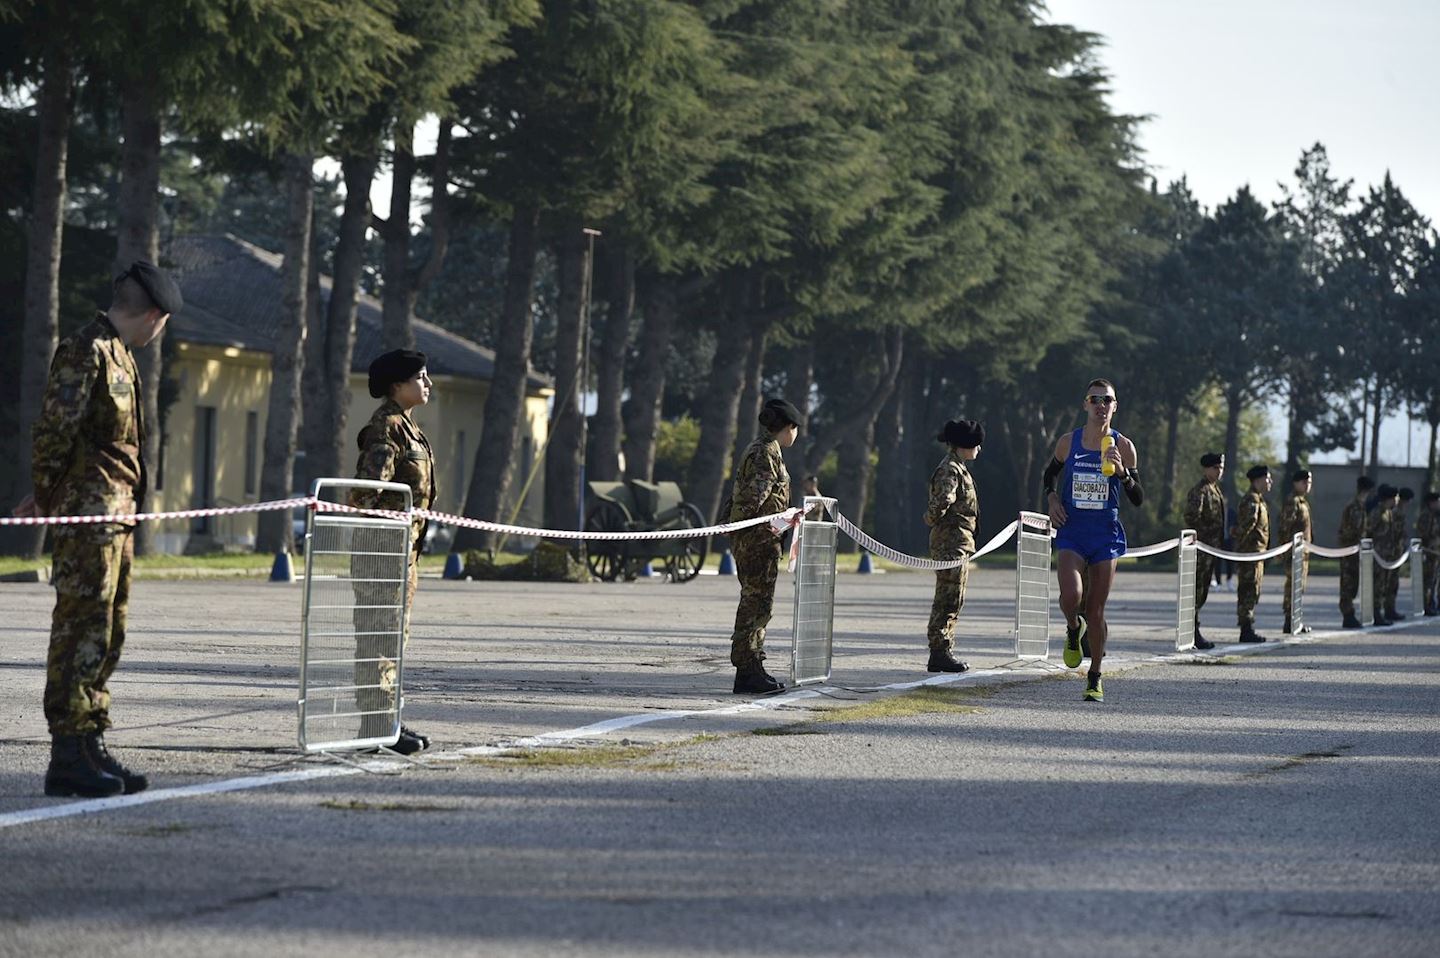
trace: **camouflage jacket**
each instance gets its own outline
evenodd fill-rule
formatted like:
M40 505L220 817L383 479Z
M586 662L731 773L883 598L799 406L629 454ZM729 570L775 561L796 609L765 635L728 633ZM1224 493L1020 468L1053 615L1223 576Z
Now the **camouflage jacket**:
M959 551L968 554L975 552L979 512L978 495L974 481L963 461L952 451L939 463L929 482L929 495L924 520L931 529L932 552L938 539L944 539L944 551Z
M359 454L355 478L403 483L411 487L413 507L428 508L434 501L436 494L433 453L428 440L406 412L392 399L386 399L377 409L358 436ZM404 509L404 497L401 493L357 490L350 497L350 503L356 507L398 510ZM412 521L412 545L418 548L423 541L428 520L417 518Z
M144 496L146 479L141 453L144 432L138 371L133 356L103 312L95 320L61 343L52 361L41 412L33 427L32 471L35 501L44 515L96 515L133 513Z
M1234 535L1236 552L1260 552L1268 548L1270 525L1267 503L1263 495L1253 489L1240 500L1237 516L1237 523Z
M1338 542L1340 546L1357 545L1367 534L1368 518L1365 506L1366 493L1358 493L1342 511L1341 521L1338 533Z
M1203 479L1188 492L1184 513L1184 522L1187 527L1195 530L1199 541L1217 548L1223 543L1226 511L1224 494L1218 483Z
M768 432L757 437L747 446L735 471L730 512L725 521L740 521L781 512L790 506L790 480L783 459L778 441Z
M1425 548L1433 550L1440 550L1440 515L1427 506L1422 505L1420 514L1416 521L1415 530L1416 537L1420 538Z
M1313 534L1310 507L1305 496L1300 494L1293 494L1285 500L1280 518L1279 533L1281 543L1290 541L1296 533L1301 533L1305 542L1313 542Z
M1408 541L1406 516L1400 508L1396 507L1390 511L1390 521L1384 545L1377 544L1377 548L1382 548L1387 559L1392 561L1396 559L1408 549Z
M1372 539L1372 545L1376 553L1388 560L1393 560L1399 554L1394 548L1395 516L1391 508L1378 505L1368 513L1365 535Z

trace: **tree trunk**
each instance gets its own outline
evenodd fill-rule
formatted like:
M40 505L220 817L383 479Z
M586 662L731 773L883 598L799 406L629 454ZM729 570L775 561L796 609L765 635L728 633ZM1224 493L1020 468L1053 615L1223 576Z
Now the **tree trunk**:
M814 341L807 338L792 349L787 371L786 399L796 406L807 418L807 426L791 447L782 451L783 458L794 485L792 500L797 505L801 502L800 480L813 472L806 469L806 450L809 444L810 395L814 379ZM821 493L825 495L831 494L822 488Z
M656 448L657 430L665 384L666 365L677 312L677 279L672 276L658 276L648 284L643 306L639 356L630 384L630 399L626 407L625 436L623 445L627 478L653 479Z
M159 179L161 128L159 96L148 77L130 77L122 85L121 121L123 141L120 164L121 171L117 203L117 249L114 274L118 275L138 259L158 262ZM136 502L137 511L146 512L154 501L155 484L164 427L158 403L160 380L164 372L160 353L163 334L135 354L142 381L142 417L145 429L141 453L147 470L148 486L144 500ZM156 530L153 523L138 523L133 543L137 556L153 553Z
M585 371L580 368L585 307L584 296L587 279L586 239L577 221L567 217L557 244L558 290L554 367L556 394L549 425L549 443L546 451L544 520L547 528L584 528L580 517L581 425L581 406L585 389Z
M382 231L384 243L384 263L382 301L382 351L413 349L415 343L411 321L414 298L412 292L409 256L411 238L409 216L416 163L413 151L413 126L396 125L392 158L392 189L389 215Z
M735 322L737 310L732 307L727 310L728 323L714 356L707 393L710 398L702 410L700 437L687 473L685 496L708 520L716 516L726 478L726 457L734 446L737 412L749 349L749 330Z
M1440 420L1432 419L1429 421L1430 429L1425 489L1432 490L1436 489L1437 479L1437 470L1440 470L1440 461L1437 461L1437 432L1440 432Z
M320 476L316 462L310 458L310 452L329 441L323 418L327 415L325 356L327 311L324 304L320 280L321 253L316 244L313 199L310 229L311 243L308 259L306 294L306 320L307 332L304 342L304 355L302 377L302 406L298 460L293 491L308 491L314 479Z
M892 392L903 360L904 350L903 330L893 327L885 337L885 364L874 386L866 396L830 425L825 435L817 437L807 451L806 464L811 473L817 472L825 457L853 432L873 427L875 418Z
M748 352L745 359L743 386L737 408L736 435L731 457L731 462L736 462L754 436L763 399L761 392L767 334L766 328L750 328ZM792 476L792 494L798 492L799 476Z
M1174 507L1177 482L1177 467L1181 405L1177 403L1170 406L1167 412L1167 424L1165 455L1163 471L1159 479L1161 480L1159 518L1163 523L1168 521Z
M884 495L877 495L873 524L877 539L905 550L906 528L905 519L913 493L912 488L920 478L909 470L909 446L914 440L906 424L913 421L918 429L921 424L910 417L908 409L918 359L915 349L907 352L894 390L879 414L875 430L878 459L875 478L878 489L884 490Z
M633 255L623 246L610 257L606 319L597 356L597 402L588 459L587 475L594 480L612 481L620 478L621 432L625 361L629 344L635 303L635 271Z
M497 332L495 371L486 400L482 432L464 510L466 517L499 520L501 505L507 495L512 472L513 456L524 412L526 386L533 335L532 302L539 220L538 206L532 203L515 209L509 236L505 294ZM491 547L493 534L461 528L454 539L453 551Z
M1381 424L1384 415L1385 403L1385 390L1383 385L1377 377L1374 389L1374 401L1371 413L1370 434L1370 465L1372 472L1378 468L1379 464L1378 447Z
M31 429L40 412L50 363L58 343L59 276L61 261L71 103L73 80L68 53L62 43L46 53L37 105L38 135L36 146L36 170L28 228L18 421L13 454L6 459L16 464L14 487L5 503L10 505L27 495L32 457ZM40 556L46 529L42 527L6 527L0 535L0 552L36 558Z
M1290 400L1288 406L1285 475L1289 475L1299 468L1300 457L1304 454L1304 431L1305 423L1300 414L1301 404L1297 397L1302 386L1297 377L1292 375L1289 381Z
M307 417L304 431L308 471L312 477L338 477L351 475L345 461L352 442L346 431L350 401L349 383L354 350L360 281L365 259L365 237L371 222L369 195L377 164L376 152L342 157L342 171L346 193L335 253L330 297L325 317L323 344L317 344L316 352L321 358L319 383L321 392L313 408L317 416Z
M290 496L301 402L307 326L307 300L313 205L313 154L286 154L282 158L287 199L287 212L282 273L284 297L271 358L271 379L265 431L263 465L260 480L260 499L267 502ZM287 510L259 513L256 548L259 553L293 552L291 516Z
M864 528L871 476L871 452L874 444L875 422L873 418L858 429L848 433L842 438L837 447L837 475L834 495L846 505L841 510L856 527ZM854 553L858 546L847 536L842 536L837 544L837 552Z
M1226 406L1225 452L1227 469L1231 477L1231 488L1237 490L1245 488L1239 481L1246 471L1238 458L1238 445L1240 418L1244 407L1244 401L1240 386L1232 385L1224 391ZM1234 500L1234 495L1227 495L1227 500Z
M434 281L443 267L450 240L450 199L448 191L453 119L448 117L442 117L439 124L436 147L431 172L432 192L429 225L431 237L430 254L410 285L407 316L413 317L415 299Z

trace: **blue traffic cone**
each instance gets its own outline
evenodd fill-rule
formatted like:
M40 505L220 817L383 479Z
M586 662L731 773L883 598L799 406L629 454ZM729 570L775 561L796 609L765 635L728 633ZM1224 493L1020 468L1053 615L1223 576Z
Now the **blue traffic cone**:
M276 553L270 574L269 581L274 582L291 583L295 581L290 554L284 550Z
M724 576L735 575L735 564L731 553L728 549L723 552L719 565L718 574Z
M654 577L656 574L650 562L646 562L641 568L637 575L640 577Z
M464 578L464 564L460 553L456 552L452 552L448 554L442 575L444 579L451 580L460 580Z
M870 554L862 548L858 565L856 571L859 574L871 574L873 570Z

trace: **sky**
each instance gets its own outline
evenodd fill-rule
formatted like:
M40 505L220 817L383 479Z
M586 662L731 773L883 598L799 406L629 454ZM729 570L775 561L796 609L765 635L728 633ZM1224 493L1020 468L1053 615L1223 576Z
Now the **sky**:
M1247 184L1263 203L1280 199L1279 181L1290 183L1301 152L1317 142L1324 143L1336 178L1353 180L1352 197L1381 182L1386 172L1421 214L1440 226L1440 73L1440 0L1048 0L1049 18L1104 37L1099 63L1111 77L1110 107L1119 113L1149 116L1138 132L1144 158L1163 186L1183 176L1202 205L1213 208ZM1392 464L1423 463L1428 447L1428 426L1400 415L1382 424L1380 458ZM1314 461L1341 462L1351 454L1344 451L1315 457ZM1271 415L1277 429L1281 413ZM1283 436L1275 446L1283 455Z

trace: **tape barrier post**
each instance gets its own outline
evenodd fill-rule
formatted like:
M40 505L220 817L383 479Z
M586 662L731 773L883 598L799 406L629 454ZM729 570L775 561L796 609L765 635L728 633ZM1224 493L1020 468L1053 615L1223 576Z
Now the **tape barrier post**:
M1290 612L1291 633L1297 635L1304 633L1304 609L1306 544L1303 533L1295 533L1292 540L1292 550L1290 558Z
M1359 572L1360 615L1362 626L1374 624L1376 611L1374 600L1374 586L1375 576L1373 540L1369 538L1361 538L1358 558Z
M1175 636L1175 651L1186 651L1194 648L1196 617L1196 583L1198 563L1197 534L1194 529L1182 529L1179 534L1177 568L1177 612Z
M1424 565L1423 544L1422 539L1412 537L1409 541L1409 567L1411 582L1412 601L1411 616L1423 616L1427 608L1426 595L1426 585L1423 570Z
M1051 521L1047 514L1020 511L1016 527L1016 559L1015 654L1018 659L1047 659L1050 615L1051 554L1052 550Z
M835 515L835 498L806 496L803 501L803 519L795 530L797 548L791 652L791 684L795 686L822 683L830 679L833 657L833 618L837 547L839 527L834 520L826 517Z

